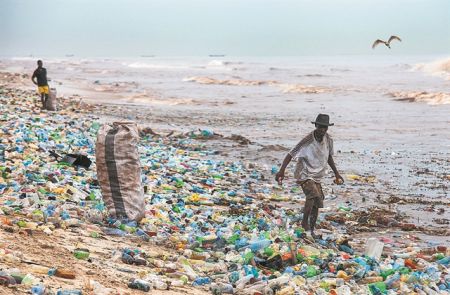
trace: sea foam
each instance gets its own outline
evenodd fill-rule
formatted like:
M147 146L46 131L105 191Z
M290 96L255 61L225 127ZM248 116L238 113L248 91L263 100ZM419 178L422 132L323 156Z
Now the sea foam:
M413 68L413 70L418 71L422 71L430 75L441 77L447 80L450 80L450 57L448 57L443 59L437 60L433 62L416 64Z

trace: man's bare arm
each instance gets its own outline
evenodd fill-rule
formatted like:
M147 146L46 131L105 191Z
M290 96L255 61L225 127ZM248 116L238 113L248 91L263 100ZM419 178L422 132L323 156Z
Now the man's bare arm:
M32 82L36 85L37 85L37 81L35 81L36 76L34 72L31 78Z
M331 168L333 171L335 175L336 181L335 179L335 183L339 184L343 184L344 183L344 179L342 177L339 173L336 167L332 156L330 154L328 158L328 163Z
M281 185L284 178L285 169L292 159L292 156L288 153L284 159L281 167L278 173L277 173L275 178L278 183L279 184Z

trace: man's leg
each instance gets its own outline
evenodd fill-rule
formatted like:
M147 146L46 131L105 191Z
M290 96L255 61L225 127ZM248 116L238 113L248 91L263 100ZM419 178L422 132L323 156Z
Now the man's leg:
M315 203L312 208L310 217L309 221L310 229L311 233L313 233L315 228L316 222L318 217L319 209Z
M41 93L41 99L42 107L44 110L45 106L45 93Z
M303 212L303 216L301 225L304 230L305 228L305 231L309 231L310 229L308 221L312 210L314 205L314 200L312 199L306 199Z
M314 183L314 204L311 213L310 220L310 229L313 237L314 235L314 231L315 227L318 217L319 212L319 208L323 208L323 201L324 197L321 185L320 183Z
M309 220L311 212L315 203L313 189L314 191L314 181L310 180L305 180L301 185L303 191L305 195L306 199L303 212L302 226L306 231L310 230L309 224Z

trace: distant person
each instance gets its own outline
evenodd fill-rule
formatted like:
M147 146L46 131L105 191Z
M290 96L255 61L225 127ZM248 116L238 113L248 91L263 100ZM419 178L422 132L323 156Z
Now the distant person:
M47 100L49 95L49 88L47 78L47 73L46 69L43 67L43 63L40 59L37 62L38 67L34 72L31 79L32 79L33 83L38 86L38 91L41 96L42 108L45 109Z
M285 175L285 169L293 157L298 160L294 175L301 186L306 198L301 226L307 231L310 231L312 237L316 237L314 231L319 212L319 208L323 208L323 204L324 196L320 182L325 175L328 164L333 171L337 180L333 181L337 184L343 184L344 180L338 172L333 159L333 141L330 135L327 134L328 127L335 125L329 123L329 116L325 114L319 114L314 122L316 128L299 142L286 156L279 171L276 175L276 181L281 185Z

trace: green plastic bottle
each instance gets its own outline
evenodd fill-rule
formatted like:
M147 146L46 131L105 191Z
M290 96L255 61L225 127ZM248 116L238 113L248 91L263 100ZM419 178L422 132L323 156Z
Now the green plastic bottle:
M397 272L393 269L389 269L384 271L383 270L380 274L383 278L385 281L386 279L389 275L395 274L393 273Z
M383 282L377 282L368 285L369 287L370 292L374 295L386 294L387 292L387 288L385 283Z
M74 252L74 256L78 259L83 260L87 260L89 257L90 253L87 251L79 249L80 250L75 250Z
M227 242L230 244L235 244L236 240L239 239L240 235L236 233L232 235L232 236L228 238Z
M306 277L309 278L316 276L321 273L319 272L321 271L317 270L314 266L308 266L306 274Z
M269 257L270 257L274 254L274 250L270 247L266 247L265 249L264 247L264 251L263 249L265 255Z
M244 259L244 264L246 264L250 263L251 260L254 256L253 252L249 251L250 252L245 253L243 257Z

